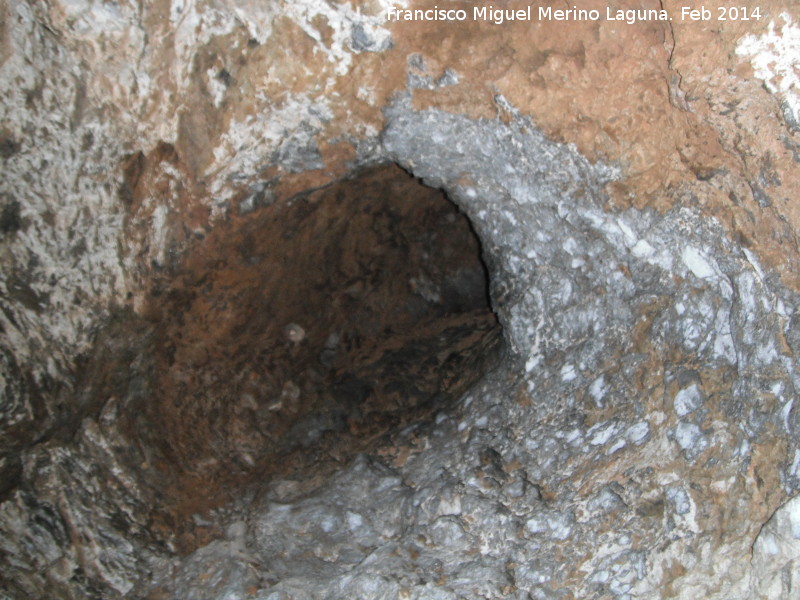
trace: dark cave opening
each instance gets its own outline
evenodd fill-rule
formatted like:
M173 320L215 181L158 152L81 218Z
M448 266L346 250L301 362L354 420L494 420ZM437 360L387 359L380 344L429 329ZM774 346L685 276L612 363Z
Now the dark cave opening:
M324 472L374 448L405 427L429 420L481 378L495 363L502 348L502 332L490 305L488 277L479 242L466 216L439 190L429 188L394 164L366 169L345 180L280 201L216 227L186 252L180 265L153 279L147 316L150 325L143 346L146 391L140 384L119 412L122 431L138 451L132 462L162 497L163 522L175 524L208 507L222 504L253 480Z

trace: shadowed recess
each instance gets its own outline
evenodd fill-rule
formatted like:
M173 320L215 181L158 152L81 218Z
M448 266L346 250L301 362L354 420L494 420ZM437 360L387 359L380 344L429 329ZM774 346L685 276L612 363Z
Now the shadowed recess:
M173 523L209 505L219 503L253 479L331 468L347 461L399 429L432 416L476 382L492 364L501 346L500 328L489 303L487 272L481 258L479 242L465 216L440 191L425 186L394 164L370 169L346 180L262 208L219 227L192 247L179 265L159 274L152 282L142 353L153 358L142 363L144 387L127 385L125 410L120 410L121 429L145 458L147 477L171 499L158 510L177 513L165 520Z

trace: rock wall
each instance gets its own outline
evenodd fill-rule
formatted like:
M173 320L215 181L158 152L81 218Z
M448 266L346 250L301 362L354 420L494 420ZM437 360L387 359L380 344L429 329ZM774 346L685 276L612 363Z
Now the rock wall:
M682 20L679 2L583 1L581 9L667 11L672 21L386 21L389 1L342 2L219 0L129 3L8 0L0 9L0 160L0 331L0 587L7 598L792 598L798 579L800 420L795 404L798 381L798 166L800 162L799 13L788 0L764 0L757 19L717 20L722 2L705 2L711 21ZM480 241L504 343L500 363L456 399L372 435L350 427L351 455L325 445L328 462L301 462L266 476L247 460L234 486L202 456L192 468L156 422L196 418L199 443L227 433L212 427L216 393L205 394L207 364L187 359L182 370L195 387L169 397L187 402L187 412L170 413L159 374L173 366L163 332L186 331L187 356L209 330L216 346L247 356L251 338L219 324L251 319L235 300L257 298L246 283L275 287L270 271L231 270L242 238L267 253L277 242L289 208L368 168L393 163L446 195L466 214ZM206 284L197 263L220 285L232 284L222 316L187 310L167 291ZM265 330L284 331L283 316L260 321ZM271 406L278 392L262 391L252 402ZM449 3L470 12L477 3ZM405 9L431 7L411 0ZM468 360L462 370L483 372Z

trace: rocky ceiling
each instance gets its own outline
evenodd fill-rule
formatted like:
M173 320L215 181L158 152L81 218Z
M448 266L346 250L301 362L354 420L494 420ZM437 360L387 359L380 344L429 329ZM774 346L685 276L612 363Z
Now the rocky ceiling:
M800 13L790 0L735 7L726 2L583 0L576 8L599 11L600 19L543 20L538 9L564 10L563 2L501 3L533 11L531 21L472 18L485 2L439 2L469 15L463 22L386 20L389 9L431 9L427 2L307 0L5 1L0 14L0 598L301 599L795 598L800 585L799 289ZM609 19L618 11L673 16L672 21Z

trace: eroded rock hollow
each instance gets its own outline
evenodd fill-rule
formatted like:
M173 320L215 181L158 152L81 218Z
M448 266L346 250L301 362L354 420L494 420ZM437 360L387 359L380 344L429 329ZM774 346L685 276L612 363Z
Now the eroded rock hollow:
M387 20L389 2L66 3L10 1L0 9L1 153L4 174L0 182L0 598L297 599L793 598L800 585L800 459L798 291L800 158L796 6L767 0L749 18L692 20L674 2L610 2L610 9L654 14L653 19L486 20ZM585 8L606 12L606 4L587 0Z
M393 164L356 173L352 177L249 213L193 241L178 265L159 269L150 283L146 323L131 321L130 339L142 336L135 352L154 356L137 387L146 381L147 391L123 390L125 407L116 408L132 445L148 450L147 462L176 478L175 494L211 500L215 489L228 493L235 480L310 472L326 460L342 463L369 448L376 438L429 417L449 404L485 373L500 347L499 327L489 305L488 280L479 245L466 217L439 191L425 186ZM109 371L129 382L129 371L114 363L92 369ZM107 388L94 391L105 399Z

